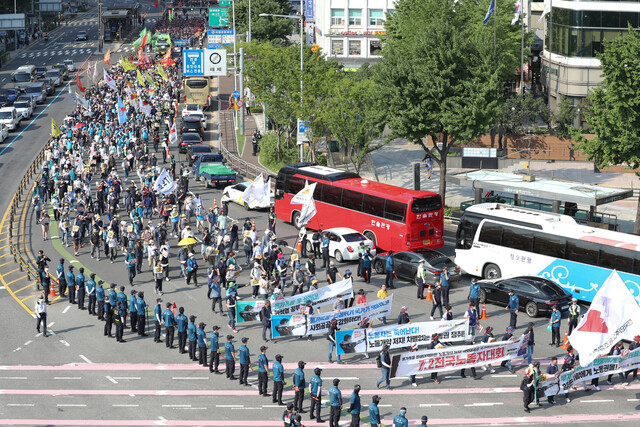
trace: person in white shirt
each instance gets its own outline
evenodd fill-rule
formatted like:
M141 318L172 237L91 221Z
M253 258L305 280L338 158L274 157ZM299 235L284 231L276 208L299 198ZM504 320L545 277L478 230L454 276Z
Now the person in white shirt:
M35 311L37 322L37 326L36 328L39 333L41 331L40 328L42 322L42 328L43 336L46 337L48 336L47 331L47 311L46 302L43 295L40 295L36 303L35 307Z

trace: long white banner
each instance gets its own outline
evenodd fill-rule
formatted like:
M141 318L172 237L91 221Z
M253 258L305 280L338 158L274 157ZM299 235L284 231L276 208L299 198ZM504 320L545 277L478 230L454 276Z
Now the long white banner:
M272 301L272 315L278 315L291 314L300 312L300 308L305 305L307 301L310 301L313 307L316 308L333 303L340 294L344 299L353 298L353 290L351 277L335 283L309 292L278 300Z
M432 334L437 333L441 342L453 342L465 340L468 332L468 319L460 320L423 322L399 325L392 325L369 329L357 329L346 331L337 331L335 340L340 343L349 340L351 345L339 346L337 354L372 352L379 352L385 344L391 349L405 347L415 344L422 345L430 343Z
M471 345L445 347L415 352L404 353L393 357L392 364L391 377L402 377L411 375L455 370L480 366L499 362L525 354L526 347L525 342L525 334L516 340L504 341Z

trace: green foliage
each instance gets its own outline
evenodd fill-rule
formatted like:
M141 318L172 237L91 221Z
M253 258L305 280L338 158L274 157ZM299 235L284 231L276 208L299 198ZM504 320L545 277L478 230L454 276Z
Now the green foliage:
M554 125L553 133L558 137L562 139L567 139L572 137L575 132L572 126L573 121L576 116L576 108L569 99L565 98L559 103L557 110L552 118Z
M266 133L260 141L260 146L259 159L261 164L268 169L277 172L282 167L288 164L297 162L299 157L299 153L295 146L291 147L283 147L278 153L278 139L275 133Z
M496 119L496 123L504 128L506 134L523 134L531 131L535 131L537 127L537 117L548 123L550 118L550 111L544 99L540 97L535 97L529 93L525 93L507 99L501 103Z
M596 137L590 141L580 137L581 142L577 147L587 154L588 158L594 161L599 168L612 164L619 164L625 162L636 169L640 164L640 77L640 35L630 25L627 33L606 44L603 54L599 55L604 80L589 97L584 112L585 117Z
M290 15L292 12L290 1L286 0L251 0L251 38L256 41L263 42L269 41L274 43L278 42L282 43L287 41L287 37L291 35L294 25L299 25L299 21L294 19L278 17L260 17L259 15L264 13L271 14ZM236 21L236 28L238 33L248 33L248 14L249 0L237 0L235 5Z

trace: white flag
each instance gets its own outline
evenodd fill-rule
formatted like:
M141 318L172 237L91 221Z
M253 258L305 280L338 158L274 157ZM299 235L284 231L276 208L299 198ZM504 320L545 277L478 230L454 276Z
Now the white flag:
M167 169L163 169L158 177L155 182L153 187L154 191L157 191L164 195L168 195L175 191L176 185L174 181L166 170Z
M585 366L601 355L606 355L613 346L622 339L632 340L634 336L640 333L640 307L627 287L617 272L613 271L597 292L589 309L577 327L568 338L572 346L579 352L581 365Z
M513 25L518 22L520 15L522 7L522 0L518 0L515 5L515 9L514 16L511 22L511 25Z
M174 144L177 142L178 139L177 135L175 118L174 121L169 133L169 144L173 145Z
M115 83L115 82L112 77L110 77L106 70L107 69L103 70L104 74L103 78L108 86L115 91L116 89L117 91L117 87Z
M151 114L151 105L144 101L145 100L141 101L141 107L140 105L141 110L145 115L150 116Z
M98 77L97 64L97 60L94 64L93 69L93 80L96 81Z
M270 204L271 202L271 186L272 184L271 177L270 177L265 184L264 189L263 201L264 200Z
M308 222L317 212L314 200L312 196L303 206L298 222L297 226L301 227L306 225Z
M552 0L549 0L545 1L545 6L541 16L538 21L538 23L542 22L547 14L550 13L551 13L551 4Z
M309 200L313 198L313 194L317 183L314 183L310 185L306 181L305 187L296 194L294 196L291 200L290 204L306 204Z

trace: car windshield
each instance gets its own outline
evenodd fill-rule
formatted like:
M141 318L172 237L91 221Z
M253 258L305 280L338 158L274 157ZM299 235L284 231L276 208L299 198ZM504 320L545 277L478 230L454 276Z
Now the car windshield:
M71 60L66 60L65 59L64 64L69 65L73 65L73 61Z
M29 73L17 73L13 75L16 82L29 82L31 79L31 77Z
M353 242L365 241L366 237L363 235L359 233L349 233L341 235L345 241L350 243Z
M28 87L26 90L27 93L41 93L42 89L42 88L37 86L35 87Z
M17 95L17 91L14 89L7 89L5 92L6 95L9 96L13 96Z
M431 263L433 259L440 258L444 257L444 254L440 253L441 252L428 250L426 251L417 251L416 253L422 256L423 258Z
M194 124L199 125L200 123L200 119L196 116L186 116L184 120L185 124Z
M56 70L51 70L46 73L47 78L48 77L50 77L57 78L59 76L59 72Z
M441 256L439 257L430 259L429 261L430 265L434 267L439 269L443 269L445 266L448 268L456 267L456 264L449 258L445 256Z
M184 134L183 137L183 141L188 141L190 142L195 141L200 142L200 138L197 134L193 134L191 133L189 134Z
M0 119L11 119L13 116L11 111L4 111L0 112Z
M201 161L203 163L220 163L223 161L223 157L221 155L217 154L211 154L213 155L208 155L202 156Z
M545 283L540 286L541 291L550 296L564 297L567 294L561 288L554 284L549 283Z
M25 101L18 101L20 102L15 102L14 105L17 108L28 108L28 103Z
M45 72L46 74L47 68L45 67L38 67L36 68L37 72L41 73Z
M196 104L190 104L186 106L186 110L189 111L197 111L198 109L198 105Z

